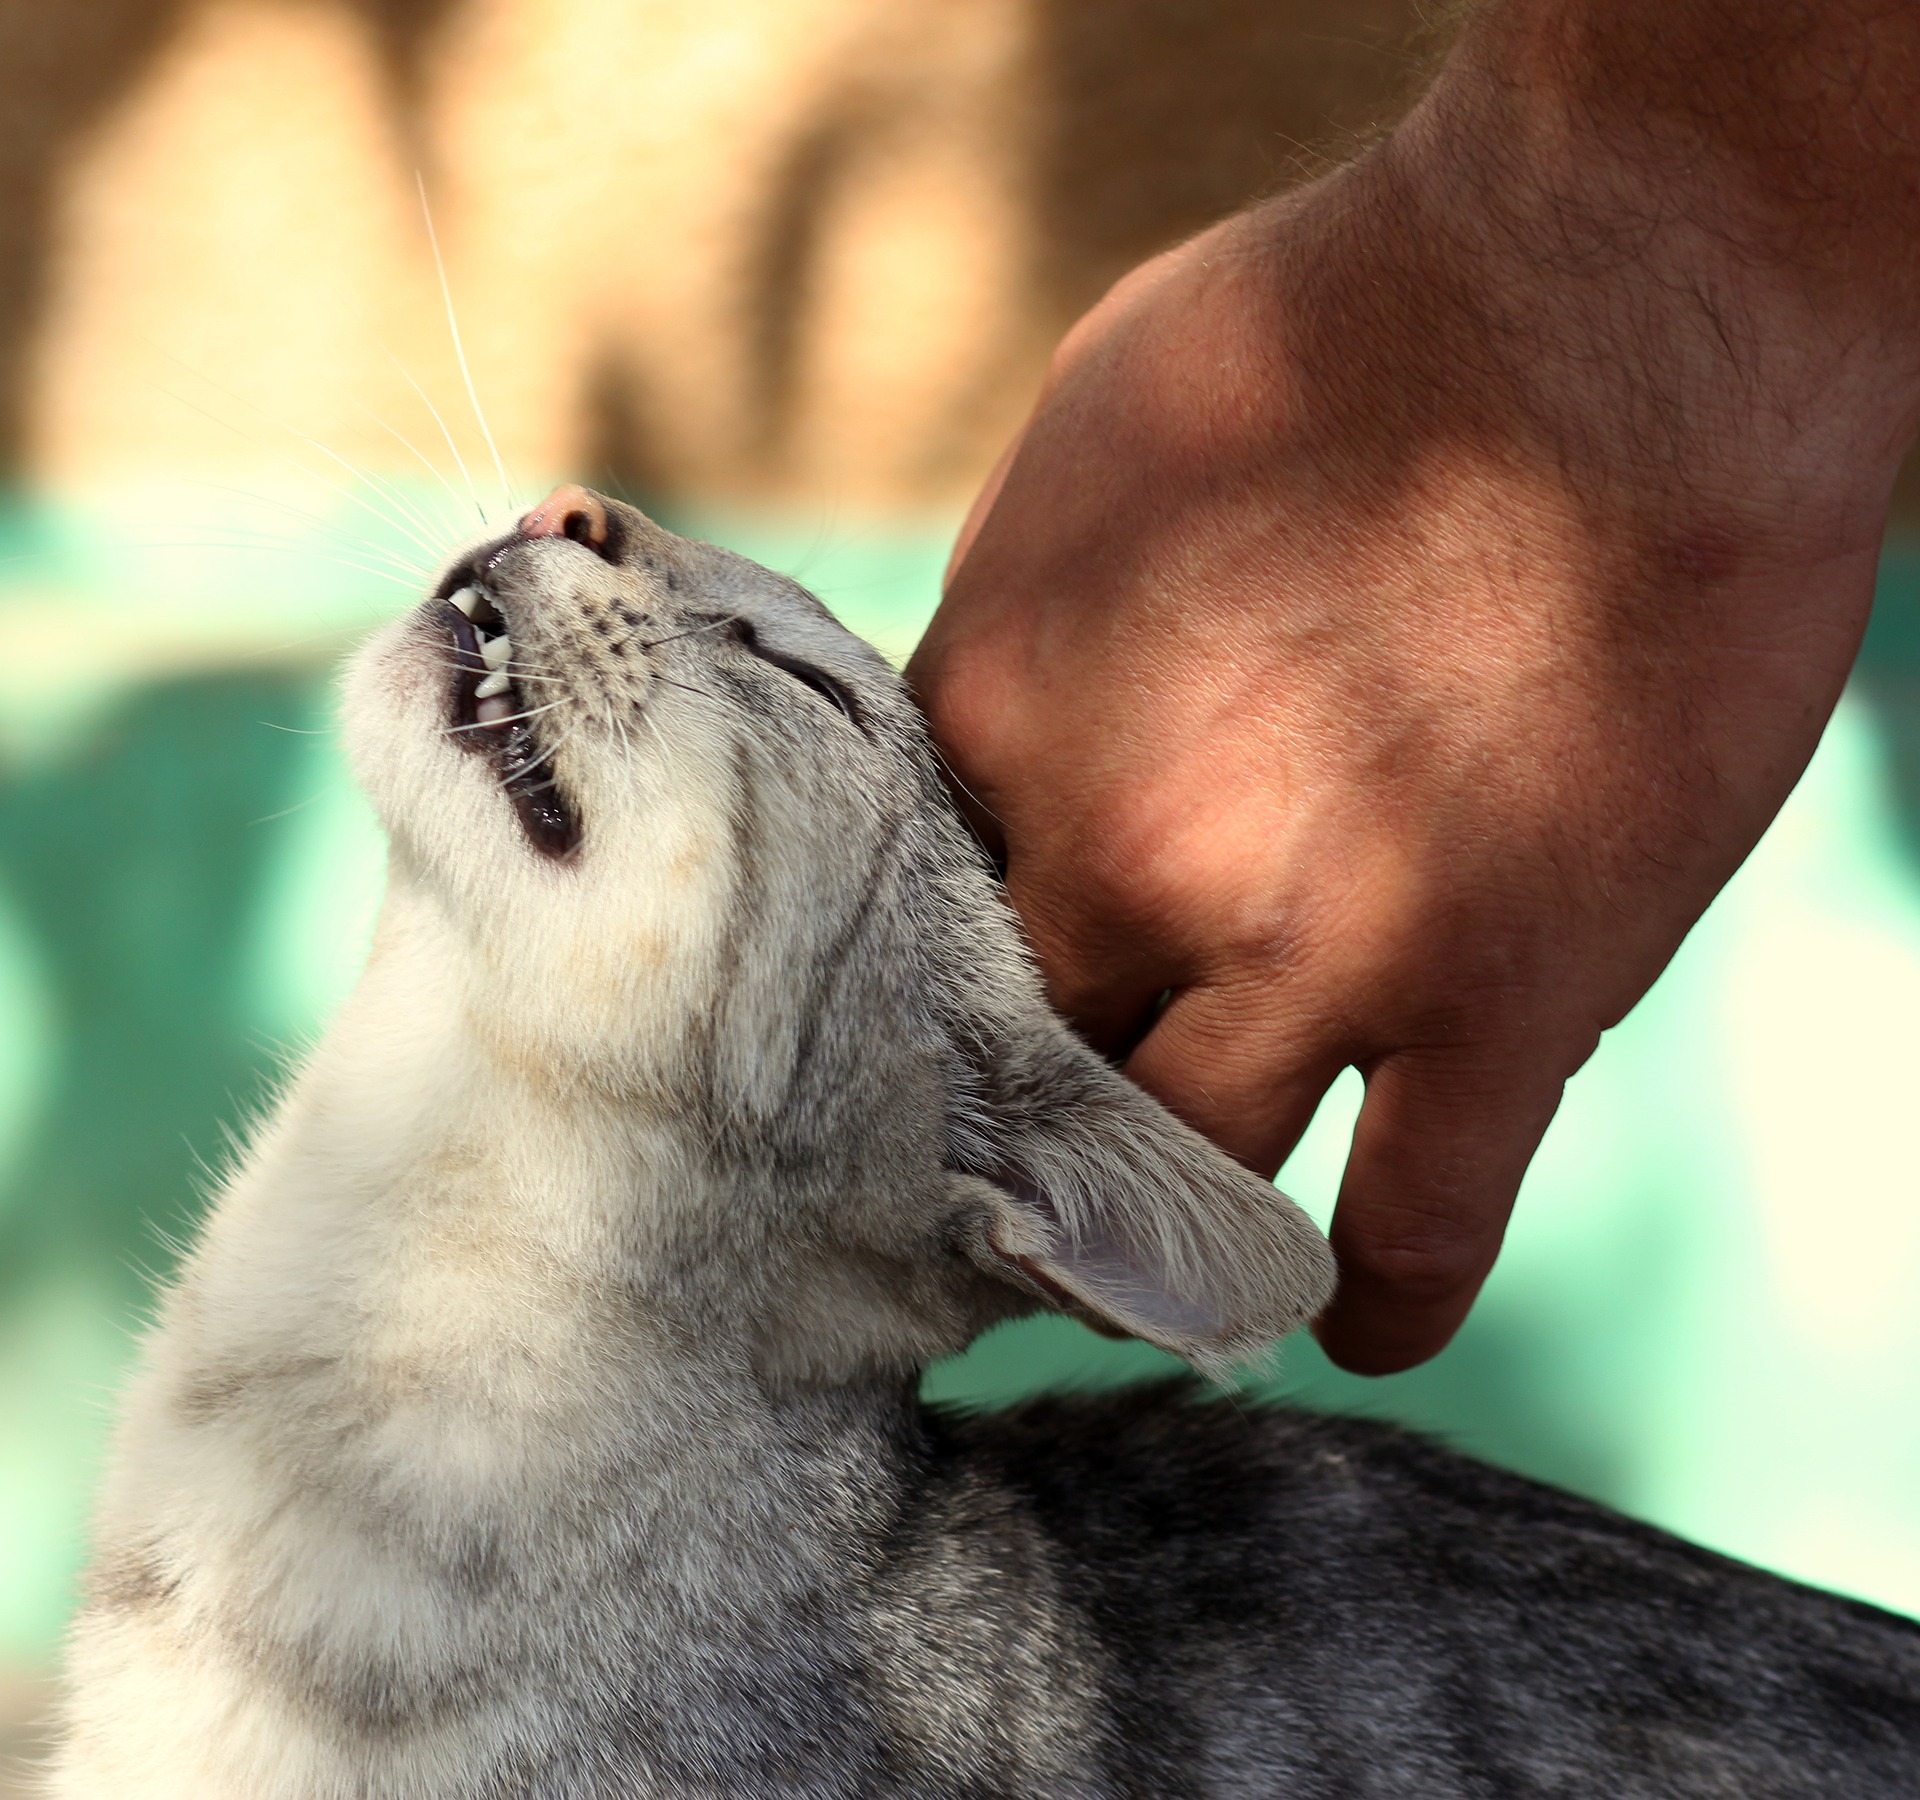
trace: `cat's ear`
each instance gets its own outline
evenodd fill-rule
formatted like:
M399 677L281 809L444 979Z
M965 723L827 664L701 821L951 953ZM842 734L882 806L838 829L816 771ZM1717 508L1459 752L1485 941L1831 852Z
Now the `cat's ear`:
M965 1185L981 1213L973 1254L989 1268L1098 1329L1150 1341L1217 1375L1317 1314L1332 1293L1332 1255L1316 1225L1284 1194L1219 1151L1063 1031L1024 1049L1017 1068L1000 1070L1000 1101L993 1105L993 1163Z

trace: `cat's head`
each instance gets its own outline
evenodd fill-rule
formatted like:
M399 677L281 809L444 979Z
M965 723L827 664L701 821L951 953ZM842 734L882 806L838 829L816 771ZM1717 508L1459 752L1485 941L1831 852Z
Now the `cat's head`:
M487 1053L550 1084L683 1121L725 1214L687 1221L688 1238L786 1272L756 1302L788 1315L769 1328L825 1359L872 1360L893 1334L903 1364L952 1348L986 1321L1043 1301L1218 1368L1294 1327L1326 1299L1332 1263L1318 1232L1290 1201L1213 1149L1087 1050L1050 1011L992 876L947 799L918 713L896 671L794 583L723 549L674 536L628 505L564 487L511 531L457 555L427 601L367 646L348 679L349 747L388 830L403 931L437 957L439 999L462 1009Z

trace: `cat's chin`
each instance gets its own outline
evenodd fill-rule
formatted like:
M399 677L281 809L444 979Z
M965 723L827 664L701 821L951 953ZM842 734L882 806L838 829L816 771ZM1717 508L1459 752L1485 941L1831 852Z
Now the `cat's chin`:
M452 731L465 748L488 758L531 846L542 854L560 860L571 856L580 845L581 829L577 811L561 788L550 756L542 747L534 725L535 713L509 672L511 645L506 621L489 597L471 586L435 603L453 643L453 667L449 705Z

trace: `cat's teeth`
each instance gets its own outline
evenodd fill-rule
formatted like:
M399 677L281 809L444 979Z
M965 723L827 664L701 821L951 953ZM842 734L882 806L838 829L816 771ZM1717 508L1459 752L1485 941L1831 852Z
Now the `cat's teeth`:
M506 692L510 685L510 677L505 669L496 669L481 680L475 690L475 699L484 700Z
M468 617L472 617L480 599L477 589L468 585L456 591L449 597L452 604Z
M513 698L503 695L494 695L481 700L476 707L476 723L483 727L497 727L506 723L517 715Z
M510 638L503 634L481 642L480 650L482 658L489 670L497 670L505 666L511 652Z

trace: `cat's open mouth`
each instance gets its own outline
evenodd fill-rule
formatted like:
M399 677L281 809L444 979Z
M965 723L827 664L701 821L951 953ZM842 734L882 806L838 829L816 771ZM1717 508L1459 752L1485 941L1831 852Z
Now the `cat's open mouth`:
M451 703L454 732L466 747L489 758L532 846L545 854L558 857L572 853L581 838L577 818L559 787L550 757L540 746L530 704L512 670L512 647L508 624L489 594L468 584L439 602L453 642L455 667Z

